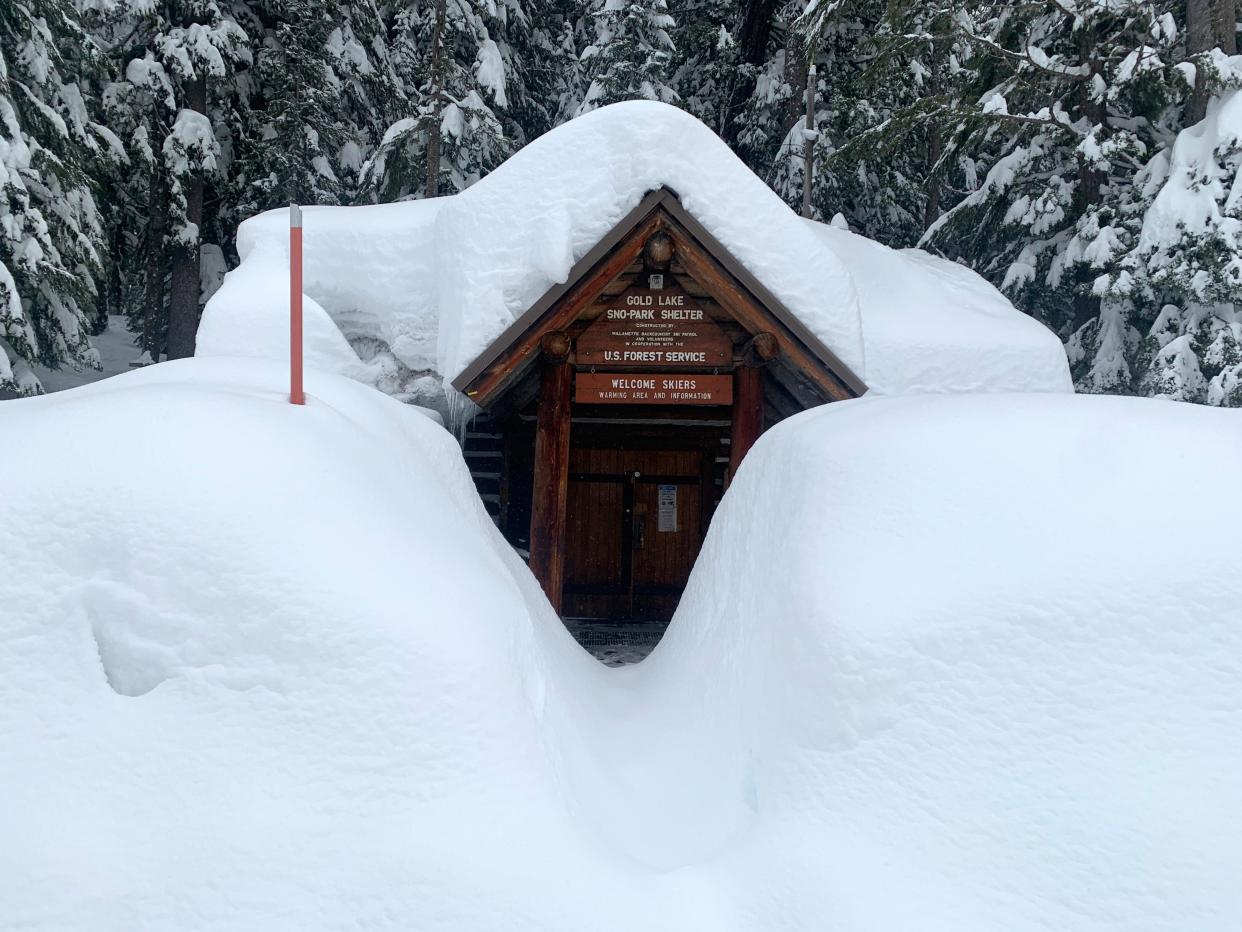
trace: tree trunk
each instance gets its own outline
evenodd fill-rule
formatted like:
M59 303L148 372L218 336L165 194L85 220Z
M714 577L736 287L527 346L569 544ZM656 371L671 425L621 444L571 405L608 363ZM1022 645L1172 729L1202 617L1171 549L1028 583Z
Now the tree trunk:
M125 313L121 270L126 251L124 231L120 222L113 224L110 232L108 264L101 303L102 307L104 329L106 329L109 316L120 315Z
M163 165L157 154L152 165L148 196L148 219L146 233L144 273L144 310L141 347L149 356L151 362L159 362L161 332L163 312L164 252L167 194ZM153 117L150 123L152 141L156 138L157 121Z
M928 173L924 183L925 203L923 223L923 230L926 231L939 218L941 211L940 204L943 184L942 175L938 165L943 149L943 136L939 124L933 120L928 126L927 141L927 165Z
M783 137L787 136L792 127L806 117L804 109L809 65L807 44L801 36L790 30L787 34L785 53L784 77L791 90L790 97L786 104L786 111L783 117L781 127Z
M1080 155L1078 165L1078 183L1075 193L1075 209L1080 211L1099 200L1103 179L1101 172ZM1090 88L1090 82L1081 82L1079 89L1079 105L1082 113L1093 125L1104 127L1107 113L1104 104L1093 97ZM1097 54L1097 35L1095 29L1085 28L1080 31L1079 46L1079 61L1088 66L1092 74L1098 74L1101 69Z
M168 359L194 356L196 332L199 320L199 301L201 292L200 269L200 248L203 213L204 184L201 177L195 177L186 190L186 218L189 235L189 242L179 242L172 254L168 338ZM187 107L199 113L206 113L206 86L204 77L200 76L190 82L187 88Z
M88 332L93 336L97 336L106 331L111 315L122 313L121 301L120 266L124 256L120 223L115 223L106 228L106 252L104 256L103 275L98 295L93 307Z
M1213 4L1212 0L1187 0L1186 5L1187 27L1186 31L1187 43L1186 54L1189 59L1216 46L1216 31ZM1193 125L1204 118L1209 94L1207 84L1200 67L1197 71L1194 88L1186 107L1185 120L1186 125Z
M1225 55L1237 55L1237 9L1236 0L1213 0L1213 8L1214 30L1216 38L1216 44Z
M755 91L757 72L766 63L773 22L779 0L744 0L738 37L739 49L739 63L742 67L732 84L721 120L722 136L731 147L735 146L741 129L740 120L746 104Z
M1078 178L1073 197L1073 209L1079 216L1099 200L1104 179L1103 173L1080 154L1078 158ZM1093 277L1085 266L1079 266L1076 275L1077 288L1073 298L1074 330L1078 329L1083 323L1099 315L1100 299L1087 287ZM1089 82L1081 82L1078 91L1078 105L1083 116L1106 133L1106 107L1092 96ZM1099 35L1096 28L1085 28L1080 31L1079 44L1079 61L1088 67L1091 74L1100 74L1101 68L1098 53Z
M925 202L923 222L923 231L927 230L940 217L943 186L943 172L939 164L944 150L944 140L939 113L932 116L927 125L926 156L926 175L924 185ZM943 77L948 68L949 36L953 28L953 22L945 16L934 20L931 25L933 37L930 49L930 72L928 89L933 97L940 98L945 92Z
M441 127L443 103L443 50L446 13L446 0L436 0L435 15L432 42L431 102L432 106L431 119L428 125L426 197L436 197L439 192L439 174L441 158Z

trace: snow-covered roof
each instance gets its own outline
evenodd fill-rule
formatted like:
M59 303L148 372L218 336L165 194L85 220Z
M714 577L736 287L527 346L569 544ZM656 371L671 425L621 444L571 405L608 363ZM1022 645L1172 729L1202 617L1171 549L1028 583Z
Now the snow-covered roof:
M683 207L873 392L1010 390L1071 391L1064 351L1055 335L1024 315L971 271L912 251L898 252L800 218L705 125L677 108L645 100L608 106L562 125L527 146L477 184L456 196L376 207L308 208L305 215L308 363L382 384L403 368L454 379L549 289L566 281L571 269L650 191L666 186L677 192ZM199 355L286 355L287 236L284 211L273 211L245 221L238 236L242 262L209 303L199 334Z
M904 394L924 392L1072 391L1063 343L1043 325L1017 309L990 283L966 267L916 249L895 250L855 233L809 221L823 247L849 268L862 310L867 385L878 394Z

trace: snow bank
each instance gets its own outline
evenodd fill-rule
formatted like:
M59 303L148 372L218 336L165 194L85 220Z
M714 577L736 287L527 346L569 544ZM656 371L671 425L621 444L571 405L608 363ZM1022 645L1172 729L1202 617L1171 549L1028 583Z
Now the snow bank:
M0 533L0 927L48 929L623 929L622 922L587 922L609 895L607 857L570 822L546 749L540 708L603 670L560 629L523 565L496 534L473 489L453 437L417 411L346 379L310 372L306 408L286 404L283 367L258 361L201 359L167 363L82 388L0 406L0 437L42 455L1 459ZM653 907L689 927L689 916L667 898Z
M848 268L859 296L869 390L886 395L931 392L1071 392L1073 388L1064 346L1054 332L1015 308L994 286L968 268L916 249L894 250L872 240L826 225L810 222L824 248Z
M305 353L307 367L345 375L396 395L411 392L413 381L434 371L436 332L434 221L443 199L362 207L306 207L303 211ZM268 211L243 222L238 231L239 267L228 274L207 305L198 334L196 352L198 356L255 357L288 361L288 210ZM429 401L429 391L414 400Z
M744 847L748 874L738 907L755 928L787 927L844 930L1145 930L1234 930L1242 924L1242 578L1235 569L1242 501L1229 494L1242 453L1242 421L1236 413L1135 399L1029 395L867 399L819 408L778 425L749 454L719 511L669 635L633 676L645 704L634 720L684 714L683 735L703 736L686 757L704 756L736 799L717 819L749 822ZM705 810L687 787L684 799L666 800L671 819L702 818ZM1168 491L1203 491L1178 501Z
M195 360L163 364L79 389L0 405L0 435L45 456L0 460L0 536L0 925L46 929L216 928L655 929L1234 932L1242 918L1236 880L1242 864L1242 584L1233 565L1242 506L1235 495L1200 496L1173 512L1142 507L1159 489L1231 489L1242 440L1236 413L1132 399L1008 395L869 399L827 406L786 421L755 446L726 497L668 637L641 667L608 670L574 645L477 500L453 438L416 410L342 378L311 372L305 409L284 402L283 367L257 360Z
M429 376L451 380L552 286L650 191L666 185L678 192L684 206L865 382L880 392L990 390L1069 390L1065 359L1058 342L970 272L914 253L900 253L800 219L705 126L677 108L646 100L608 106L565 124L530 144L477 184L455 196L382 206L307 209L304 215L309 364L427 403L435 386L412 384ZM242 262L208 304L199 333L198 355L287 358L287 214L282 209L247 220L238 235Z

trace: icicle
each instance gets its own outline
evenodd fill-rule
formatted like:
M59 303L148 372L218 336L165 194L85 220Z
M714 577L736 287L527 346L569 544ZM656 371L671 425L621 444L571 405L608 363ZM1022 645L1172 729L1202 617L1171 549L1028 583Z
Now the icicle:
M449 382L445 381L442 385L448 416L446 426L457 438L460 444L464 444L466 433L475 419L482 413L482 409L478 406L465 395L455 390Z

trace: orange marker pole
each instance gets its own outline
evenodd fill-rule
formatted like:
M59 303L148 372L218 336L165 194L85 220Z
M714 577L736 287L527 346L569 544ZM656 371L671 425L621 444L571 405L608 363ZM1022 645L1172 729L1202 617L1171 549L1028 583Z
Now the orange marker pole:
M303 234L301 209L295 204L290 204L290 403L297 405L305 405L305 398L303 383Z

